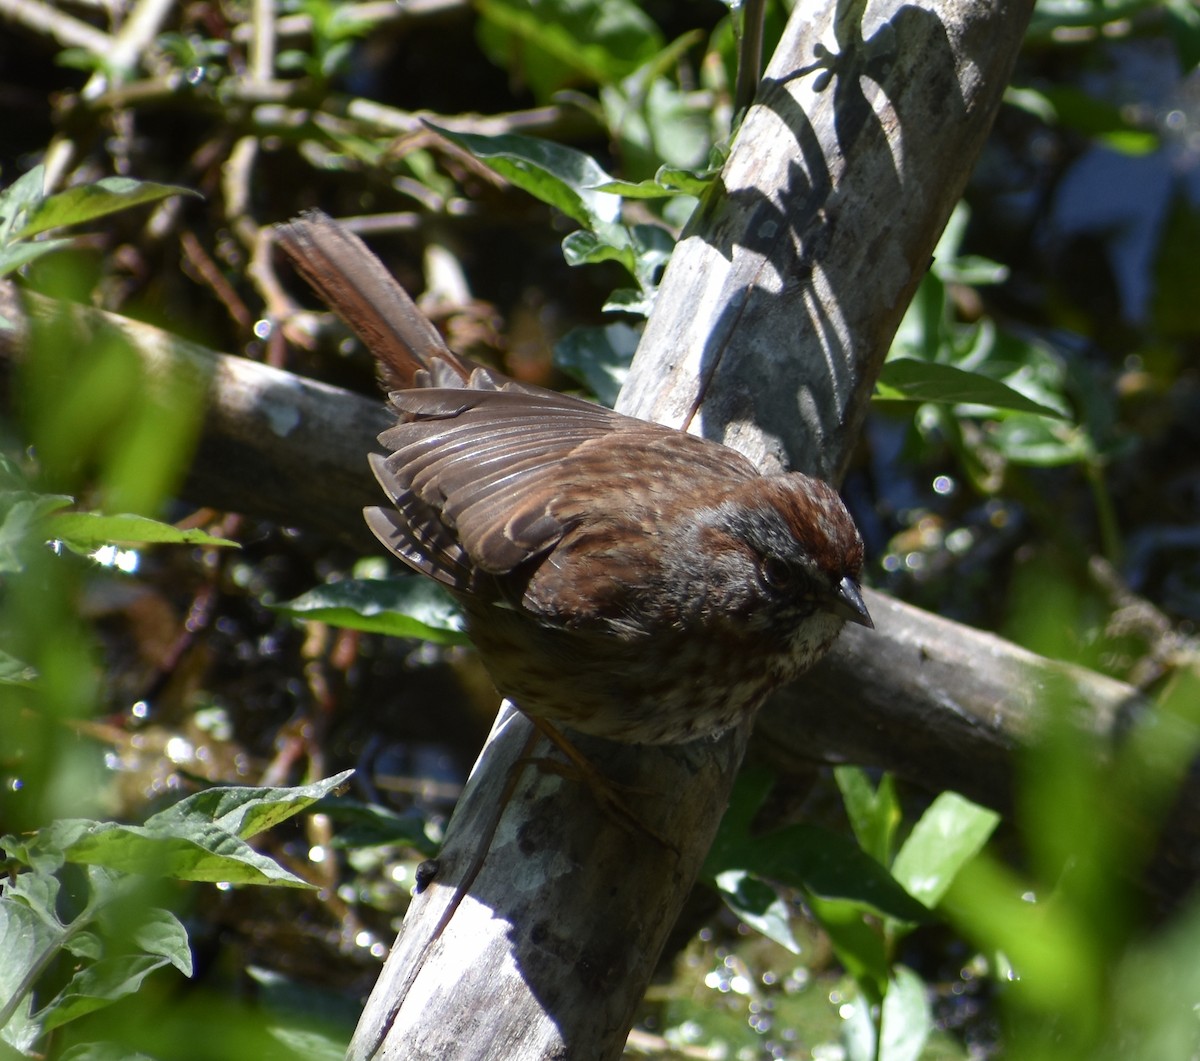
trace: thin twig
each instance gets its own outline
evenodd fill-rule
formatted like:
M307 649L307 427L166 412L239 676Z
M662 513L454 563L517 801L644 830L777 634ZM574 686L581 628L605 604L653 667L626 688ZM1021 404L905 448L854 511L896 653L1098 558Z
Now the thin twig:
M36 0L0 0L0 17L53 37L61 46L81 48L95 55L106 55L112 45L112 37L89 24L64 13L53 6Z

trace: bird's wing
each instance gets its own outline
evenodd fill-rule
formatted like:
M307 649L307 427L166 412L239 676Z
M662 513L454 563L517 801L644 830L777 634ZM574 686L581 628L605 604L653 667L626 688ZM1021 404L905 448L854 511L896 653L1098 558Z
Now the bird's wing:
M638 420L566 395L515 390L429 389L395 392L390 399L402 422L379 436L390 455L372 457L372 468L395 507L367 509L367 522L388 548L411 566L459 591L477 590L479 576L502 576L551 551L567 531L604 505L603 518L621 517L610 510L622 477L652 496L658 476L664 481L676 475L729 484L756 474L752 464L735 452L666 427Z

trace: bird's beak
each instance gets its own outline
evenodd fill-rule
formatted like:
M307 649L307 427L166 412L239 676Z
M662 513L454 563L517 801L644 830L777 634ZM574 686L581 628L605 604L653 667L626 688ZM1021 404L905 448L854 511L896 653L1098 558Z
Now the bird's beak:
M874 624L864 602L859 584L849 576L844 576L835 588L833 607L834 613L851 622L873 629Z

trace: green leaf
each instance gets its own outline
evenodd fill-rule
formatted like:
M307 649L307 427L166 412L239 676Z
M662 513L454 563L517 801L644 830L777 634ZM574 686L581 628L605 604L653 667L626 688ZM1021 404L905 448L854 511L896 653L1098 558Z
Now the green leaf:
M425 122L432 129L469 152L511 183L565 214L589 229L602 230L618 221L620 210L620 197L595 189L613 180L593 158L583 152L549 141L513 134L490 136L460 133Z
M878 1002L884 994L890 973L890 963L883 935L864 915L870 911L858 902L809 895L808 901L809 908L822 926L843 966L854 978L873 1004Z
M789 906L770 885L756 877L741 870L729 870L717 875L713 882L726 903L740 919L760 933L794 954L801 954L801 948L791 931Z
M477 6L481 20L479 40L491 59L530 84L537 98L545 100L558 89L583 80L605 85L628 75L653 57L663 44L655 23L632 0L480 0Z
M31 997L28 991L30 977L44 962L45 955L56 945L61 933L34 909L5 895L0 900L0 952L3 956L0 966L0 1039L24 1054L41 1035L41 1022L31 1016Z
M27 214L25 223L16 234L21 239L53 228L72 225L95 219L133 206L156 201L174 195L187 195L199 198L199 193L185 187L148 182L144 182L122 177L107 177L90 184L77 186L44 199Z
M103 545L116 543L127 544L141 544L162 543L194 545L240 547L239 543L195 529L181 529L169 524L142 516L127 514L108 515L86 512L72 512L54 516L46 523L49 534L81 552L89 552Z
M567 235L562 242L562 251L567 265L574 267L585 264L596 264L607 261L617 261L635 278L638 272L636 252L632 245L628 230L618 227L611 227L606 229L602 235L586 229L577 230Z
M186 929L176 916L166 909L151 908L145 910L142 918L133 931L131 942L148 955L164 958L185 976L191 977L193 972L192 956Z
M701 171L664 165L656 172L655 182L677 193L689 195L698 198L702 197L716 181L720 173L720 167L715 168L707 167Z
M150 818L144 827L82 819L61 819L29 836L3 838L8 856L33 866L55 868L62 860L116 871L187 880L310 887L307 883L256 851L236 834L240 828L251 836L264 822L273 823L304 809L348 775L344 774L299 790L277 790L283 801L267 796L257 800L254 795L272 790L211 790L197 795L208 798L208 803L193 802L181 810L178 805ZM201 810L212 811L214 800L219 810L216 823L205 818ZM245 803L239 803L242 794L249 794Z
M949 888L958 872L981 850L999 823L1001 817L996 812L979 806L956 793L944 792L937 797L921 817L902 846L892 866L893 875L908 893L932 910Z
M957 405L964 404L984 406L995 409L1031 413L1060 420L1066 419L1059 410L1032 400L1006 384L987 376L945 364L908 357L896 357L885 362L880 376L876 398L886 400L902 400Z
M344 785L353 774L353 770L348 770L307 785L283 788L269 787L217 786L187 797L147 819L146 826L157 830L184 833L189 829L210 824L242 839L248 839L306 810Z
M126 1044L107 1042L90 1042L74 1045L58 1056L58 1061L157 1061L152 1056L138 1052L131 1052Z
M626 378L641 334L639 330L622 323L616 323L603 327L580 327L573 329L554 345L554 364L581 383L607 407L613 408Z
M74 863L102 866L117 871L183 880L267 885L271 884L302 888L311 886L224 829L207 824L189 827L185 835L148 828L107 822L86 822L86 829L64 849L67 860ZM79 822L68 821L60 824L74 825Z
M864 851L885 867L891 863L893 838L901 820L901 811L891 775L883 775L877 789L861 767L836 767L834 773L854 833Z
M325 622L336 626L399 637L416 638L438 644L455 645L468 643L461 613L446 592L428 579L416 575L400 578L356 580L348 579L318 587L289 602L273 606L276 610L299 620Z
M59 994L37 1014L48 1031L110 1004L138 990L148 974L168 963L165 958L140 955L128 955L102 959L85 966L77 972Z
M43 533L45 516L73 503L73 499L65 495L51 495L20 491L7 491L0 495L0 574L11 574L24 570L25 562L21 553L32 543L40 544L47 536Z
M71 244L71 239L56 239L24 243L15 243L0 249L0 277L6 276L32 261L36 260L49 253Z
M1020 415L1002 420L989 433L990 442L1008 461L1034 466L1051 467L1090 461L1094 455L1094 450L1086 432L1080 428L1039 417Z
M430 856L436 853L438 845L429 837L426 818L420 811L411 808L400 814L385 807L344 798L320 801L313 809L327 816L337 826L331 844L337 848L356 849L374 846L403 844L415 848L423 854Z
M719 170L695 170L663 164L657 171L654 178L635 182L613 179L594 189L621 196L626 199L648 200L670 198L685 195L698 198L707 192L718 176Z
M594 190L618 195L624 199L647 200L671 198L681 193L677 190L660 183L657 178L633 182L617 179L610 180L598 186Z
M44 195L45 170L43 165L37 165L21 176L7 188L0 192L0 247L6 246L14 236L23 217L37 208Z
M905 966L897 965L892 972L882 1005L880 1046L876 1061L918 1061L934 1025L925 982L917 973Z
M844 835L809 824L794 824L763 834L752 833L749 825L774 781L766 770L744 770L736 783L731 802L701 873L711 881L726 870L742 870L758 877L802 888L812 897L848 901L860 908L904 922L928 921L928 911L901 888L887 870Z

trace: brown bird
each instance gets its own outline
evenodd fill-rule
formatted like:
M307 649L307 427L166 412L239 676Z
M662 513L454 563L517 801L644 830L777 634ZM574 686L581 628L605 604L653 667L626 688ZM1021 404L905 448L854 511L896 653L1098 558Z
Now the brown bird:
M728 447L552 391L508 380L457 357L362 241L320 212L277 228L277 238L303 276L357 334L381 365L398 423L378 437L388 454L368 458L390 505L365 509L366 522L387 548L409 567L445 585L461 603L472 639L499 691L530 716L588 734L634 744L678 743L718 734L754 711L770 691L804 671L828 649L846 621L872 626L859 586L864 547L850 516L833 488L802 473L762 476L749 460Z

